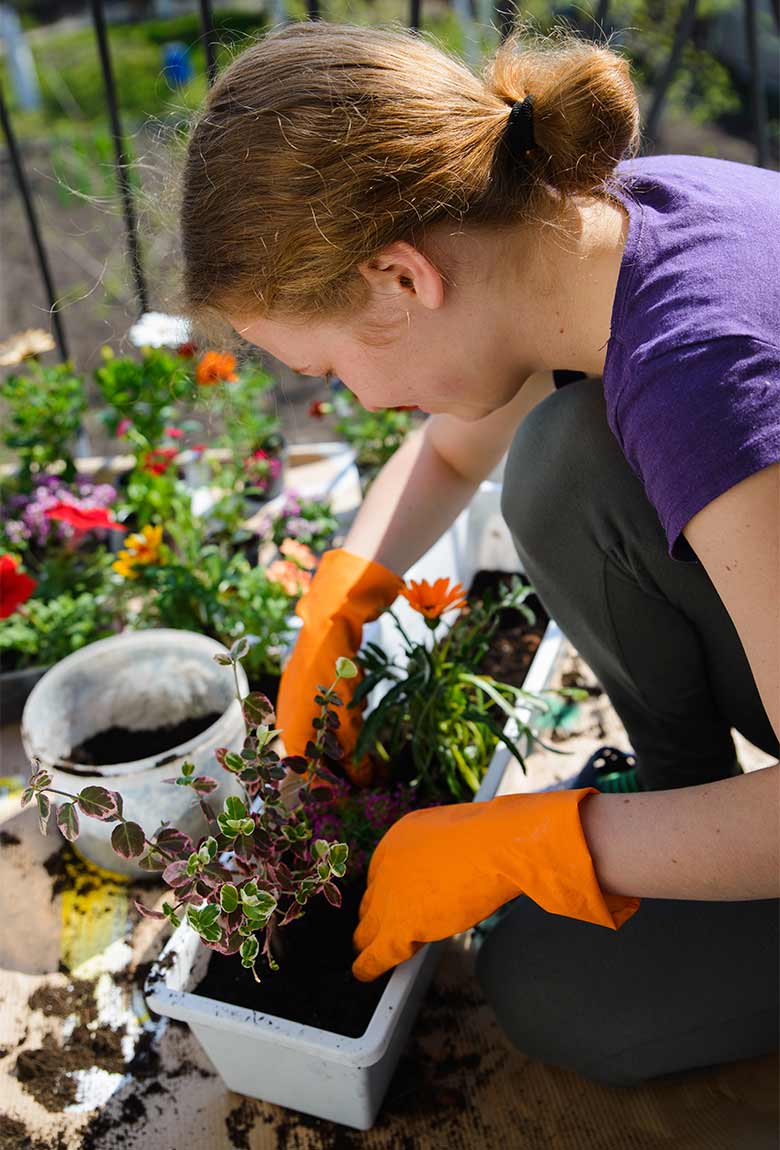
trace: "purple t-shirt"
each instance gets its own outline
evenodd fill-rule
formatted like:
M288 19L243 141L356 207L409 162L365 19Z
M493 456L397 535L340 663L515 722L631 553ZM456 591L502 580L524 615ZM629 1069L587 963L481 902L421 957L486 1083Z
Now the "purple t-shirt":
M609 425L661 520L673 559L696 560L681 531L696 513L739 481L780 459L780 174L765 169L706 157L671 155L638 158L620 163L610 187L629 211L628 232L614 301L603 381Z

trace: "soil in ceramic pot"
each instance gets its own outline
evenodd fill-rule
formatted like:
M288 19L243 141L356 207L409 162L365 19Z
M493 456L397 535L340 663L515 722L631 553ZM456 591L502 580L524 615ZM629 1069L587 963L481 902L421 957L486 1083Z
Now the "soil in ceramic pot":
M373 982L363 983L353 977L350 966L356 957L351 938L358 921L358 912L363 885L354 884L342 886L342 908L334 908L322 897L310 901L303 917L283 929L284 953L278 957L280 971L272 972L258 959L257 969L262 981L258 984L236 955L227 956L213 952L205 977L194 990L194 994L354 1038L360 1037L365 1031L392 973L388 972Z
M101 766L140 760L168 750L192 739L218 721L221 716L221 712L211 712L204 715L184 720L180 723L151 729L133 730L115 726L97 733L72 749L67 757L70 762L91 766Z
M491 639L489 649L475 672L489 675L498 681L522 687L528 670L545 631L549 618L537 597L533 594L525 601L535 615L535 623L531 625L519 610L507 609L500 613L498 626ZM504 572L481 570L475 576L467 595L470 603L480 602L488 591L495 600L502 587L509 584L513 576ZM524 584L529 583L522 576L518 576Z

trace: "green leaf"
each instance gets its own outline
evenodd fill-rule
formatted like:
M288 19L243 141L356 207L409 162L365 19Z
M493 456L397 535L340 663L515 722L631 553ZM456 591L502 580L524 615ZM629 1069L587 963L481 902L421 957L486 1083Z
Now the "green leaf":
M118 817L120 810L119 796L114 792L110 791L105 788L96 786L90 786L83 789L77 796L76 800L81 812L100 821L110 821Z
M358 673L355 663L351 660L345 657L339 657L336 661L336 672L339 677L345 679L351 679L356 677Z
M35 796L35 789L28 787L23 790L21 801L21 807L24 808L32 801Z
M200 915L200 922L201 926L211 926L219 917L222 909L216 905L210 904L201 910Z
M224 805L224 813L226 817L232 820L239 820L247 817L247 809L245 803L237 796L230 796L226 797ZM241 769L243 769L243 763L241 763Z
M256 937L253 935L244 940L241 945L240 952L242 963L245 968L250 968L254 965L259 953L259 943Z
M318 859L322 859L326 857L330 849L330 845L327 840L319 839L312 844L311 850L313 858Z
M46 835L48 821L51 811L51 804L49 799L45 794L39 793L36 798L39 820L39 826L42 834Z
M229 752L224 755L223 764L225 768L235 772L241 771L245 765L244 761L239 755L234 752Z
M221 665L226 666L232 666L233 660L229 656L221 654L215 654L213 657L214 661Z
M250 645L248 640L245 635L234 642L230 648L230 656L233 661L237 661L241 659L249 652Z
M192 776L194 774L195 768L194 764L190 762L186 762L182 764L181 770L181 774L186 777Z
M139 824L129 821L125 821L118 824L112 831L111 840L112 847L117 854L126 859L138 857L143 854L145 847L145 838L143 830Z
M226 883L220 888L220 905L223 911L229 914L236 910L239 904L239 895L238 890L234 884Z
M245 719L249 725L255 727L265 725L270 727L274 720L274 708L266 696L258 692L252 692L242 699L242 706Z
M77 840L79 832L79 821L77 809L75 803L71 802L62 805L57 812L57 825L61 832L68 841L72 842Z

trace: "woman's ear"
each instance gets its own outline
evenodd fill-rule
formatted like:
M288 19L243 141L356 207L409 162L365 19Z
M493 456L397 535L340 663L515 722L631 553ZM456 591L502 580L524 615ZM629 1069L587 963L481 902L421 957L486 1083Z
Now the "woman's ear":
M359 265L358 269L367 281L376 300L390 302L395 299L407 306L415 298L424 308L433 309L440 307L444 300L444 282L441 274L428 257L412 245L403 240L387 246L369 260Z

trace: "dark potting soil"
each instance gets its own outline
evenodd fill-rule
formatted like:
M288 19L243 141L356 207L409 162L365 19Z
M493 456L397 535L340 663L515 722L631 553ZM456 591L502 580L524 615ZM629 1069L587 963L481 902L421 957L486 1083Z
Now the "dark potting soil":
M537 597L531 594L525 602L535 615L535 623L531 625L519 610L507 609L500 611L498 626L491 639L489 649L476 670L499 681L522 687L527 672L543 636L549 618ZM481 602L488 591L496 598L502 586L509 585L513 576L504 572L482 570L475 575L467 596L470 603ZM522 576L518 576L523 583L528 583Z
M32 1094L41 1105L51 1112L59 1112L77 1100L77 1083L70 1072L98 1067L113 1073L122 1073L126 1067L121 1046L122 1033L105 1026L92 1030L82 1024L76 1027L62 1047L50 1036L45 1036L39 1049L22 1051L17 1058L15 1074L27 1091Z
M26 1126L20 1121L7 1115L0 1114L0 1150L59 1150L60 1147L65 1148L65 1142L63 1134L58 1134L56 1143L42 1141L29 1133Z
M68 1017L75 1014L83 1024L94 1022L97 1018L97 1005L94 994L94 983L87 980L76 979L65 986L41 985L28 997L28 1009L39 1010L47 1017Z
M99 766L140 760L171 749L192 739L212 725L221 717L218 711L184 720L179 723L151 729L131 730L116 726L99 732L72 749L68 756L70 762L92 766Z
M304 916L283 929L285 952L278 957L280 971L269 971L259 959L257 969L262 981L258 984L236 955L226 956L213 952L205 977L194 990L195 994L354 1038L360 1037L365 1031L390 977L390 972L371 983L359 982L350 971L355 955L351 936L357 926L359 905L364 888L356 883L342 886L342 908L334 908L323 898L312 900Z
M19 845L21 841L20 838L11 832L9 832L4 830L0 832L0 846L14 846Z

